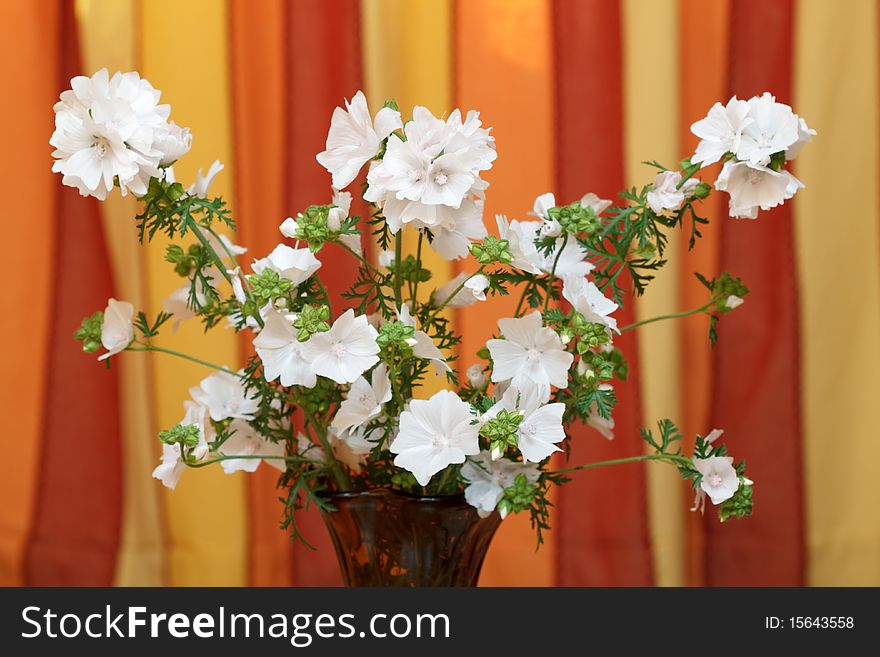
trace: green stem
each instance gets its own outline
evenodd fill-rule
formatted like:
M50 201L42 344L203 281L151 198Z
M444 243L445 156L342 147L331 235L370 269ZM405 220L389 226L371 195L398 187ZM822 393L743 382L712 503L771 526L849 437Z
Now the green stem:
M621 328L619 332L622 332L633 329L640 326L663 320L682 318L685 317L703 312L717 302L713 299L704 305L692 310L676 313L663 315L639 321Z
M322 293L326 305L330 314L331 319L332 317L332 309L330 300L328 292L326 288L318 276L314 276L314 279Z
M437 495L442 495L448 480L451 474L452 470L451 466L447 466L442 477L441 478L435 490Z
M419 231L419 235L417 245L415 280L413 284L412 293L413 312L414 312L417 304L417 295L420 278L422 245L424 236L423 232Z
M220 455L211 459L192 464L188 463L186 465L192 468L201 468L216 463L228 460L241 459L283 460L286 462L307 462L320 465L320 461L299 456L249 455Z
M137 348L129 347L126 351L143 352L158 352L171 355L220 371L236 376L240 378L244 378L244 376L223 366L218 365L180 352L148 344L137 342L143 347Z
M209 253L223 276L231 286L232 280L226 269L226 267L219 256L213 248L210 243L201 231L197 222L189 215L187 215L186 222L190 230L194 233L204 249Z
M395 280L394 289L396 302L398 310L402 306L401 277L402 243L402 230L399 230L395 238Z
M366 260L363 255L358 253L349 247L345 244L341 242L337 242L337 244L356 258L369 270L372 270L372 272L380 276L384 276L383 272L382 272L373 265Z
M205 227L216 240L220 244L230 260L233 266L233 270L237 271L243 281L248 293L248 296L252 298L253 289L247 277L241 274L241 270L234 255L222 240L217 232L210 226ZM262 317L258 311L254 316L254 318L262 329L265 325ZM222 262L219 262L219 267L223 268ZM212 251L216 260L217 254ZM231 278L227 276L227 280L231 282Z
M328 464L335 480L341 491L350 491L352 488L351 482L348 476L340 466L330 445L326 432L316 423L307 417L305 420L307 431L310 426L318 437L326 456Z
M550 274L550 279L548 282L547 293L545 298L544 309L545 313L548 310L550 299L552 295L551 293L554 283L555 272L562 253L567 244L568 238L568 233L566 232L562 242L557 251Z
M584 470L588 470L607 466L647 461L667 461L673 463L690 464L691 460L681 456L672 454L649 454L590 463L557 470L553 474L561 474Z
M529 281L525 287L515 310L514 317L519 317L521 312L522 306L526 299L529 291L533 285L533 281Z

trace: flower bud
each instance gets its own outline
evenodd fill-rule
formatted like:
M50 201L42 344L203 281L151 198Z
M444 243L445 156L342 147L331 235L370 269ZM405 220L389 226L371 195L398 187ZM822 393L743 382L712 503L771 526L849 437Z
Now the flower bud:
M484 373L483 368L480 364L473 364L466 372L469 383L474 389L481 390L487 385L487 379Z
M500 447L496 445L492 448L491 455L491 461L497 461L502 457L503 453Z

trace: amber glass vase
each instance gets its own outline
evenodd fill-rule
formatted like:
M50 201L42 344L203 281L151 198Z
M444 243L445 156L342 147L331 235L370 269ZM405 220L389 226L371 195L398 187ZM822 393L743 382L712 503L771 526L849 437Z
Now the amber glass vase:
M427 587L441 586L454 587L476 586L482 565L491 540L500 522L497 512L484 519L461 496L439 497L418 497L384 489L336 494L330 498L336 511L322 513L334 544L346 586Z

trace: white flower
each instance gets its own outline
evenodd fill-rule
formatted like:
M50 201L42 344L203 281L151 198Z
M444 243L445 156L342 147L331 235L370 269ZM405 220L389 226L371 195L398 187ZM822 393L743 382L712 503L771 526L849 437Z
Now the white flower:
M404 302L397 312L398 320L405 325L416 329L413 336L411 346L415 357L431 360L438 375L452 371L441 351L436 346L428 334L418 329L417 323L415 319L411 314L408 302Z
M214 179L225 167L219 160L215 160L209 168L207 174L203 175L201 167L198 171L196 180L187 190L188 193L197 197L207 199L208 190Z
M666 216L673 214L681 208L685 200L693 196L696 187L700 181L695 178L690 178L679 188L677 187L681 181L681 173L677 171L661 171L655 178L652 189L647 193L647 202L655 214Z
M580 200L581 207L588 207L592 209L597 216L601 215L607 208L611 206L612 201L599 198L595 193L590 192L584 195Z
M161 153L160 165L165 166L169 166L189 151L192 145L192 137L189 128L182 128L173 121L169 121L167 130L158 134L153 146Z
M717 505L732 497L739 488L739 479L733 464L733 457L724 457L715 456L704 459L693 458L694 467L702 475L700 489L709 496L713 504Z
M249 396L241 380L242 370L237 375L222 371L218 371L202 380L199 385L190 389L190 395L194 401L207 408L212 420L221 421L232 418L247 420L252 420L259 409L259 398Z
M794 114L789 106L778 102L768 91L761 96L752 98L748 101L750 121L744 127L739 145L735 150L736 157L740 160L749 162L755 165L766 166L770 164L771 156L775 153L785 151L799 140L799 118Z
M505 459L493 461L486 452L482 451L477 455L472 457L462 466L461 473L463 477L468 483L465 489L465 499L472 506L476 508L479 516L484 518L489 516L496 508L504 493L504 489L514 485L517 474L523 474L529 483L536 483L540 475L538 467L532 464L515 463ZM506 509L502 509L501 514L503 519L507 514Z
M83 196L91 195L103 201L117 183L123 196L129 191L139 195L145 194L150 177L160 175L159 164L163 154L156 146L157 139L164 136L169 129L167 120L170 109L167 105L157 105L160 93L136 73L115 73L111 79L106 68L90 77L78 76L71 79L71 90L64 91L55 105L55 130L49 143L56 148L51 155L56 159L51 170L63 174L63 184L77 188Z
M704 167L719 161L728 152L736 152L740 145L743 130L752 120L749 116L750 109L748 101L738 100L734 95L728 102L726 106L716 102L709 111L707 117L696 122L691 125L691 132L701 139L691 160L692 164L699 164Z
M604 295L593 282L579 276L566 276L563 280L563 296L577 312L581 314L587 321L604 325L610 331L620 332L617 326L617 320L610 316L619 306Z
M510 250L515 259L511 265L528 273L536 274L553 272L555 276L560 277L570 274L586 275L594 268L593 264L585 260L586 253L575 241L569 240L563 248L564 237L557 238L555 246L546 255L537 249L535 241L539 236L543 222L539 221L509 221L505 215L496 215L496 222L498 226L500 239L508 240ZM557 250L563 249L562 254Z
M206 408L191 401L184 401L185 416L179 423L184 426L193 425L198 426L198 443L188 451L192 462L203 461L208 455L210 450L208 442L214 439L214 432L213 425L209 422ZM185 457L179 443L171 445L163 443L163 452L160 465L156 467L152 473L152 477L158 479L169 489L175 488L186 465Z
M466 257L469 253L471 241L485 238L488 234L483 221L483 201L478 199L464 199L459 208L453 208L443 205L434 206L437 210L435 214L439 221L429 227L433 236L430 246L433 250L446 260L456 260Z
M313 334L304 345L303 352L311 364L311 369L315 373L333 380L338 383L352 383L367 370L378 362L379 347L376 342L377 332L368 322L365 315L355 317L354 310L350 308L336 320L328 331Z
M768 210L781 204L792 196L804 185L786 170L778 172L768 168L748 162L731 161L726 162L715 184L716 189L727 192L730 196L729 211L731 217L756 219L759 209Z
M391 267L394 261L395 256L395 252L391 250L380 250L378 257L378 262L379 266L387 269Z
M331 427L330 432L330 440L331 446L337 459L356 472L360 471L361 467L367 456L376 446L376 442L370 441L366 436L364 427L350 430L338 431Z
M177 289L173 292L162 302L163 310L168 313L174 316L174 321L172 325L172 330L177 331L181 322L196 317L188 302L191 285L187 283ZM197 291L198 300L200 304L205 304L205 299L201 292Z
M217 452L223 456L253 457L257 456L269 458L249 458L227 459L221 461L221 467L227 475L239 471L254 473L263 461L282 472L286 469L285 460L275 457L284 457L285 444L272 442L259 434L246 422L240 419L236 419L231 423L229 428L234 433L224 442Z
M99 357L98 360L104 360L126 349L134 338L133 320L134 308L130 303L110 298L104 312L101 334L101 340L103 347L109 351Z
M386 365L381 362L373 371L370 383L362 375L353 383L346 397L342 402L330 426L340 432L360 427L379 415L383 405L391 399L392 393Z
M487 379L484 372L484 367L480 364L474 364L467 369L466 374L469 384L475 389L479 390L484 388L487 384Z
M309 361L304 355L304 344L297 340L297 331L288 320L276 311L270 310L265 319L265 326L253 341L255 349L262 362L266 380L270 382L280 378L282 386L302 385L311 389L316 383L316 375Z
M432 302L438 306L445 303L444 307L453 308L460 308L467 307L477 302L486 300L485 292L489 285L489 279L481 274L470 274L463 272L432 293ZM459 291L454 291L461 287ZM455 295L451 297L453 291Z
M562 422L566 407L563 403L543 404L544 400L534 390L522 392L513 385L504 392L499 401L481 417L481 422L488 421L497 415L500 410L519 411L523 416L517 430L517 445L525 462L539 463L556 451L562 451L555 445L565 439L565 433Z
M382 141L393 131L402 127L400 112L384 106L376 115L375 122L371 119L366 99L362 91L358 91L350 102L346 101L346 110L338 107L334 110L326 143L326 150L317 155L317 161L332 174L333 187L343 189L353 181L364 164L378 153Z
M433 475L454 463L464 463L466 456L476 455L479 451L478 426L472 423L475 419L470 406L450 390L441 390L427 400L412 400L408 410L401 413L399 423L399 433L388 448L396 455L394 464L411 472L421 486L427 485Z
M288 279L295 285L299 285L310 277L321 267L321 263L308 248L295 249L284 244L278 244L267 257L254 261L251 267L256 274L260 274L267 268L273 270L282 277Z
M793 160L798 156L804 145L812 140L812 136L817 135L816 130L809 128L804 119L799 117L799 121L798 140L786 150L786 160Z
M738 296L734 295L729 295L725 301L725 305L731 310L735 309L744 303L744 299Z
M615 422L613 418L604 418L597 412L595 402L590 410L586 423L595 429L604 437L608 440L614 440L614 435L613 431L615 427Z
M549 399L551 386L566 388L568 384L568 371L573 361L573 355L563 350L559 335L551 329L542 326L541 312L536 311L520 318L507 318L498 320L498 328L504 339L491 339L486 343L493 361L492 381L496 383L511 380L511 386L528 395L533 389L541 400Z

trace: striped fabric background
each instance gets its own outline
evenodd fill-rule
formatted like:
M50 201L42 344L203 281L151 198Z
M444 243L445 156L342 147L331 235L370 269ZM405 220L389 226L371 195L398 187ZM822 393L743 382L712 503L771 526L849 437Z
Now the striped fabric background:
M625 308L622 321L697 306L703 298L691 272L728 270L744 278L753 291L745 305L723 321L718 348L708 348L703 318L653 325L622 341L635 374L620 391L617 440L609 443L584 430L573 443L574 462L632 454L641 449L636 427L670 415L691 435L723 426L734 454L747 460L755 485L756 516L726 525L688 513L689 492L671 471L638 466L584 473L556 496L555 530L538 553L526 517L504 521L484 570L485 585L880 585L880 514L878 508L877 372L880 367L880 260L878 3L873 0L301 0L36 0L0 3L0 72L5 151L0 161L4 253L1 399L6 403L0 441L0 583L7 585L314 585L339 583L334 558L319 517L309 518L307 531L320 550L295 548L281 531L272 471L226 476L218 469L193 471L172 494L148 477L160 452L155 430L178 420L186 390L207 372L161 355L128 354L110 371L79 352L72 335L80 320L114 295L154 312L177 284L158 241L145 250L135 243L133 199L84 200L50 173L51 106L72 75L107 68L141 71L174 107L174 118L195 133L194 149L175 168L184 181L219 157L227 166L212 190L230 198L243 241L257 257L277 243L279 222L308 204L328 201L329 177L317 164L333 107L363 87L373 107L394 96L406 113L417 102L441 114L456 106L478 109L497 138L499 157L488 178L487 222L499 211L522 217L538 193L552 190L565 202L591 190L609 199L626 184L647 182L651 173L641 159L674 163L696 145L686 128L716 101L771 90L820 132L797 161L796 174L808 185L793 201L753 222L726 218L721 198L710 200L711 225L695 253L677 244L671 265L645 297ZM194 323L162 338L166 345L234 365L249 346L222 329L204 337ZM468 309L454 319L465 336L460 363L467 366L506 306L498 302ZM352 262L336 252L321 253L339 293L352 271ZM454 266L429 256L436 281L454 275Z

